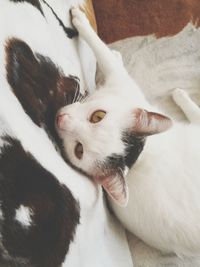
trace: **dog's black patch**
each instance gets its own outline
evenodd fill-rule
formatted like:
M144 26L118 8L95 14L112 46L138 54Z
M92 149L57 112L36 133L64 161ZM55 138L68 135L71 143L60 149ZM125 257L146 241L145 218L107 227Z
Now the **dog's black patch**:
M20 2L25 2L29 3L38 9L42 14L43 16L43 12L41 7L40 2L39 0L9 0L9 1L17 3Z
M125 132L122 139L125 145L126 149L125 148L124 164L129 168L131 168L134 163L135 163L142 151L144 147L146 138L142 136L136 136L135 134L131 133Z
M59 267L64 260L69 248L69 244L73 239L76 227L79 222L79 206L71 194L70 190L56 180L54 176L42 167L33 157L30 153L25 152L19 141L5 136L5 146L2 148L0 162L0 199L2 215L1 222L1 241L10 258L20 258L30 261L27 266L44 267ZM25 226L15 218L16 210L22 205L28 207L32 212L30 226Z
M62 21L58 16L50 5L44 0L42 0L44 4L48 6L52 13L67 36L68 38L72 39L74 37L78 36L78 34L77 30L74 29L69 27L66 27ZM8 0L15 3L18 3L25 2L29 3L35 7L40 11L43 16L44 14L39 0Z
M78 36L78 31L76 30L65 26L61 19L60 19L51 6L44 0L42 0L43 2L44 3L49 7L55 17L59 23L59 24L63 29L66 34L69 38L74 38L72 37Z
M10 256L5 248L4 249L2 242L0 245L0 266L3 267L35 267L27 260L29 259L20 258L16 257L14 258ZM0 220L0 227L2 224L2 220Z
M28 45L23 41L16 39L12 39L7 42L6 50L7 58L7 78L8 82L11 86L13 91L19 100L25 111L37 125L44 128L49 134L52 139L58 143L59 139L55 127L55 119L57 111L62 107L73 102L74 96L79 94L79 78L71 76L67 77L63 74L62 70L57 67L50 59L39 54L34 54Z

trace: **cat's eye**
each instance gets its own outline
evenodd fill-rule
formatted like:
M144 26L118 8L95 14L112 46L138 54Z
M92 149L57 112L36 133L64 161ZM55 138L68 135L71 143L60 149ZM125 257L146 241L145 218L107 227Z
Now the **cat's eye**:
M92 123L98 123L99 122L105 117L106 113L107 112L100 110L98 110L93 113L92 114L89 121Z
M79 160L82 159L83 155L83 145L79 142L78 142L75 147L74 154L75 152L75 155Z

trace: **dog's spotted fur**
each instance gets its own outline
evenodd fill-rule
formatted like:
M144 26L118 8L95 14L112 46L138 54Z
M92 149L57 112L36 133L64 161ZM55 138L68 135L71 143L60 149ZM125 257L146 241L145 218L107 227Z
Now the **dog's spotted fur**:
M63 263L69 248L70 244L73 240L75 231L78 224L80 215L79 204L68 187L59 181L53 174L43 167L39 161L29 152L24 148L22 142L6 129L0 128L0 234L1 238L0 247L0 266L37 267L59 267ZM5 62L6 78L11 90L18 100L27 115L28 115L35 125L46 131L49 137L53 142L56 147L59 146L59 139L55 131L54 121L57 110L62 106L73 101L75 94L79 94L79 78L71 75L66 76L60 67L55 63L48 56L33 52L29 45L21 39L10 36L5 41ZM31 8L34 7L44 16L40 1L16 0L9 0L16 4L21 3L18 8L23 7L22 3L31 3ZM21 207L30 210L30 221L28 225L23 221L23 216L18 218L17 213ZM5 120L2 113L0 118ZM16 121L18 115L16 109ZM29 131L24 134L29 135Z

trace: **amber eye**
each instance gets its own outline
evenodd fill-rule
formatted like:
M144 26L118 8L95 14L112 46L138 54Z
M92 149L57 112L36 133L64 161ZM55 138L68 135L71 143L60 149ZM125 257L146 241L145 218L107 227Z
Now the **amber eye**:
M97 111L96 111L91 115L90 120L91 123L98 123L99 122L105 117L106 113L105 111L99 110Z
M75 147L74 154L75 152L75 156L79 159L82 159L83 155L83 147L81 143L77 143Z

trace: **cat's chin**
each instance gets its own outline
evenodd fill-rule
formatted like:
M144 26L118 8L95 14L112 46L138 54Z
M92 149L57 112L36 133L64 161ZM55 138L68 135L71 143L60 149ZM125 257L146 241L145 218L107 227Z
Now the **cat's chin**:
M129 191L124 177L125 177L127 173L126 170L124 172L113 170L108 169L104 169L104 171L103 172L101 168L97 168L95 171L87 172L79 168L70 161L68 157L67 156L68 162L68 163L83 174L85 175L97 183L101 185L110 197L116 204L122 207L126 207L128 203L129 197Z
M114 201L116 204L122 207L126 207L128 202L129 194L127 185L125 180L122 174L118 172L116 172L114 173L108 174L104 176L95 176L94 178L97 183L103 186L104 189L108 194Z

